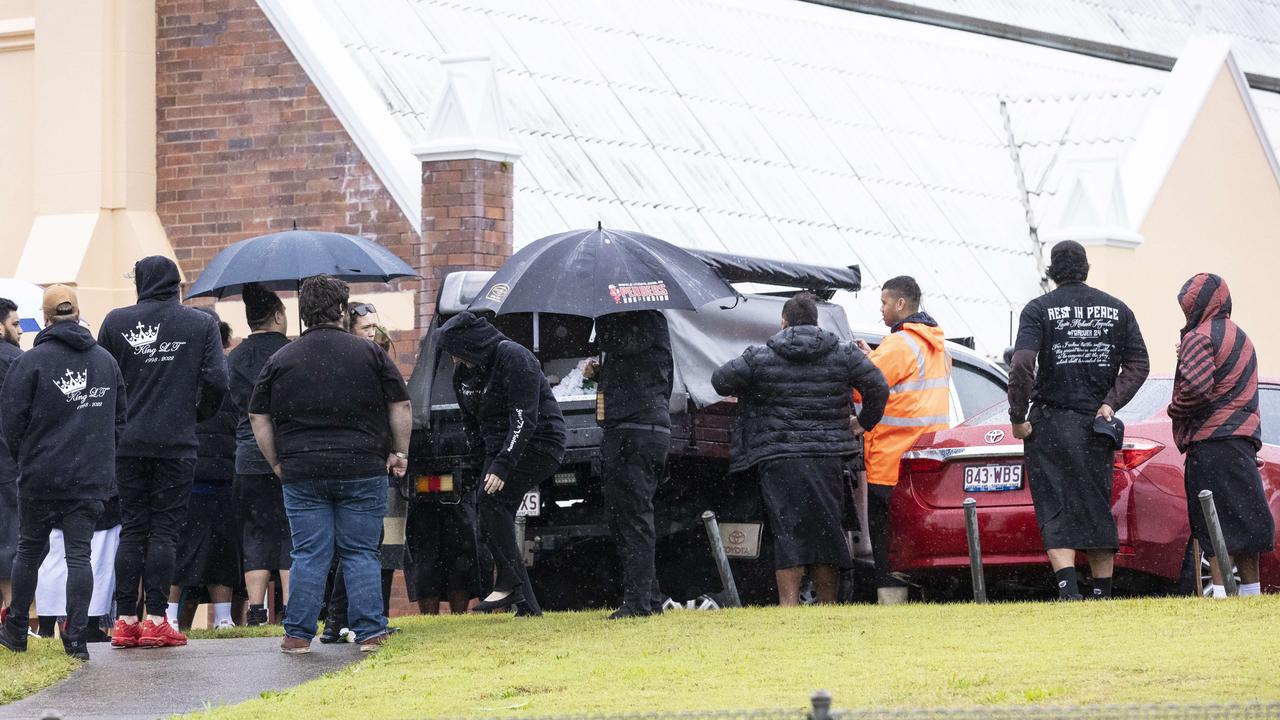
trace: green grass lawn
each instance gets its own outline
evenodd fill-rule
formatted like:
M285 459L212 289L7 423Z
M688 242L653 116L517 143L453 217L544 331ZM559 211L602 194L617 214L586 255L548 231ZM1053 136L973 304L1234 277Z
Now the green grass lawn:
M1217 602L1192 599L1129 600L1100 603L1014 603L986 606L960 605L853 606L789 610L762 608L704 613L677 611L655 618L617 623L603 621L603 613L552 614L540 620L488 617L403 618L395 621L406 630L376 655L348 669L294 689L210 713L216 718L332 718L535 715L798 707L815 688L831 690L837 707L1127 703L1280 700L1280 597Z
M11 653L0 646L0 705L18 700L68 676L81 663L66 656L60 640L29 638L27 653Z

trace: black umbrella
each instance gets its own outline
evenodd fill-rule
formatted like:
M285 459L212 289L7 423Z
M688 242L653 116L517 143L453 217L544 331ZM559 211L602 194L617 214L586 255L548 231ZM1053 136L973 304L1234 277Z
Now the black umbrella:
M220 298L240 293L246 283L258 283L271 290L296 290L301 279L321 274L327 274L349 282L388 282L393 279L419 277L414 270L392 252L373 242L357 236L325 232L301 231L297 229L248 239L231 245L213 258L191 288L187 298L206 297Z
M735 292L705 261L670 243L636 232L598 228L590 230L576 230L542 238L517 251L488 282L471 305L472 309L493 311L498 314L523 313L556 313L594 318L613 313L657 309L697 309L713 301L734 296Z

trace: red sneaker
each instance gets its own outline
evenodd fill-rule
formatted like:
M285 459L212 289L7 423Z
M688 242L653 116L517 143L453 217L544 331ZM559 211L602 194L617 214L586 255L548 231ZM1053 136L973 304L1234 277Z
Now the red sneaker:
M139 643L140 633L140 623L127 624L124 620L118 619L113 628L111 643L112 648L124 649L137 647Z
M148 648L184 646L187 644L187 637L174 628L167 620L159 624L154 623L148 619L141 623L140 636L138 642L139 646Z

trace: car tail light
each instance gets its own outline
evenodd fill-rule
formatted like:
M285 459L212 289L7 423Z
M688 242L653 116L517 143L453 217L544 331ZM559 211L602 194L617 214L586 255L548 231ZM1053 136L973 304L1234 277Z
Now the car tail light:
M1122 470L1132 470L1137 468L1148 461L1164 449L1164 444L1144 439L1136 439L1124 443L1123 447L1115 453L1114 462L1115 469Z
M905 453L900 465L900 474L929 474L942 472L944 468L944 461L948 457L948 453L937 450L926 449L922 450L915 450Z

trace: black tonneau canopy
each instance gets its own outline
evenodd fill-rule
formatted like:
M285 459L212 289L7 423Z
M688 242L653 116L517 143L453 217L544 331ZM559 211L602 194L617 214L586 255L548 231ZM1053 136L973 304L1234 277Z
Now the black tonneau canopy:
M691 254L697 256L713 268L728 283L746 282L785 286L809 290L837 290L860 291L861 269L856 265L845 267L830 267L697 250L690 250Z

